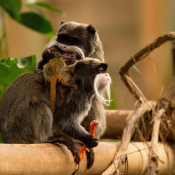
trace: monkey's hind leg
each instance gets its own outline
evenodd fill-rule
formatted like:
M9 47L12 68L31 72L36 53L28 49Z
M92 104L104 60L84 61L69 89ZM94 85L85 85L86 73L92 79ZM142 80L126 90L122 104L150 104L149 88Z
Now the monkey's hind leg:
M66 145L67 147L71 152L74 158L74 160L78 165L80 161L79 154L79 147L77 143L75 142L70 138L64 135L60 135L62 136L55 136L48 138L47 143L52 143L56 145L58 145L55 143L58 143Z

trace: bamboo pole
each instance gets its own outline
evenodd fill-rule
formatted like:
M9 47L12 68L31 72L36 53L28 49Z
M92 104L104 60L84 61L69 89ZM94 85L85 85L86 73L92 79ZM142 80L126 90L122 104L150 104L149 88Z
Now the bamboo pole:
M49 175L70 175L77 170L77 166L74 162L72 155L68 149L63 145L58 145L58 146L51 144L44 143L46 144L0 144L0 174L7 175L17 175L21 174L30 175ZM105 142L100 142L98 147L94 148L95 154L95 160L94 164L90 170L86 170L86 158L81 161L80 164L78 175L94 175L101 174L111 164L120 142L113 143ZM128 175L143 174L146 170L148 164L148 160L149 154L148 155L149 148L145 144L140 142L130 143L127 150L126 154L128 163ZM159 174L162 175L168 174L169 169L172 173L175 161L175 151L173 146L158 143L158 155L161 161L159 163ZM120 169L120 173L125 172L125 164ZM166 152L165 148L166 146Z
M131 110L107 110L107 118L106 116L107 124L107 128L103 136L104 139L120 139L122 135L125 123L127 118L133 111ZM172 132L171 131L168 135L166 140L169 141L175 141L175 138Z
M70 175L76 171L78 167L74 160L72 155L65 145L58 144L58 146L52 144L47 143L43 144L0 144L0 174L7 175L17 175L21 174L28 175ZM106 169L110 165L117 150L116 144L106 143L100 143L98 147L94 149L96 155L95 158L95 162L93 166L90 170L86 171L86 167L87 163L85 158L80 162L79 173L77 174L88 174L94 172L91 174L98 174ZM103 158L106 161L102 161L102 156Z
M107 127L106 131L103 136L103 138L113 139L117 139L121 138L123 131L125 123L127 118L133 111L131 110L106 110L107 112L107 118L106 116L107 123Z

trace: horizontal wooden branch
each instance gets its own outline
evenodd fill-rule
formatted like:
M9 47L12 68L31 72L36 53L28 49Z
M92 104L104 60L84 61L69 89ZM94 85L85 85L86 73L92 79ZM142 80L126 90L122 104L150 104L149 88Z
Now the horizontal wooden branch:
M134 111L130 110L107 110L107 118L106 116L107 123L107 127L106 131L103 136L103 138L114 139L120 139L123 132L124 127L126 120L126 118Z
M159 169L158 166L158 161L157 150L158 152L157 146L159 139L160 128L160 124L162 119L163 114L165 113L172 100L174 99L175 93L175 77L174 77L172 82L168 89L165 92L157 102L157 107L155 111L153 111L153 119L154 121L152 134L151 141L151 146L154 148L150 150L150 160L148 168L148 172L147 174L151 175L158 174Z
M1 159L0 168L0 174L7 175L12 175L16 174L17 175L21 174L28 175L59 175L57 174L69 175L73 174L77 170L78 166L74 162L73 156L66 146L58 144L58 146L51 144L46 143L44 144L0 144L0 161ZM87 163L86 158L81 161L79 169L80 169L78 174L82 175L89 174L101 174L110 164L117 150L116 144L112 143L100 143L98 147L94 149L96 154L95 159L96 160L93 166L90 170L86 170Z
M121 138L125 124L127 117L134 111L132 110L107 110L107 127L106 131L103 136L104 139L108 139L106 138L113 139L121 139ZM171 131L168 135L166 140L169 141L175 141L175 137L174 137L172 132Z
M52 144L46 144L0 144L0 157L1 161L0 166L0 174L7 175L23 174L32 175L56 175L60 174L69 175L76 171L77 166L74 162L72 155L65 145L61 145L57 146ZM86 158L81 161L80 165L80 169L77 175L95 175L100 174L111 164L120 142L113 143L105 142L100 142L98 147L95 148L95 160L94 164L90 170L86 170ZM149 148L144 144L140 142L130 143L126 152L128 164L128 175L142 174L146 169L148 161L148 152ZM171 172L174 166L175 152L173 146L158 144L158 153L160 158L164 163L160 162L159 171L160 175L164 175L168 173L168 168ZM125 165L123 165L120 170L123 172L125 171ZM165 151L165 146L168 156ZM169 156L169 162L167 161Z
M121 71L125 72L129 72L127 71L137 62L141 60L147 56L149 54L155 49L162 45L163 44L168 41L174 41L175 39L175 32L170 32L166 34L159 37L151 43L142 49L134 55L132 56L131 57L123 67L122 65Z

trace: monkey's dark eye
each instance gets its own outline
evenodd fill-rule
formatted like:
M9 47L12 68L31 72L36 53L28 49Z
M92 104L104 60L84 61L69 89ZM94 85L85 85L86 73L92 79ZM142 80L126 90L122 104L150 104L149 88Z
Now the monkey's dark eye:
M57 41L63 43L67 45L73 45L74 44L73 41L74 43L74 38L71 37L66 34L61 33L57 35Z
M72 38L68 38L67 37L66 42L68 45L72 45L73 43L73 39Z
M97 68L97 71L100 73L105 73L108 66L106 63L104 63L100 64Z
M101 74L102 73L106 70L103 69L103 67L99 67L101 68L98 68L98 70Z

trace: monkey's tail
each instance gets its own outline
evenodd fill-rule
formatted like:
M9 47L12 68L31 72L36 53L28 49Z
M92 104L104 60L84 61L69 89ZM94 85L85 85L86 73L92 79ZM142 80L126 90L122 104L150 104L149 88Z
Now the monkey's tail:
M56 96L56 85L58 81L58 77L57 76L53 76L52 78L51 76L50 83L50 108L53 114L55 104Z

